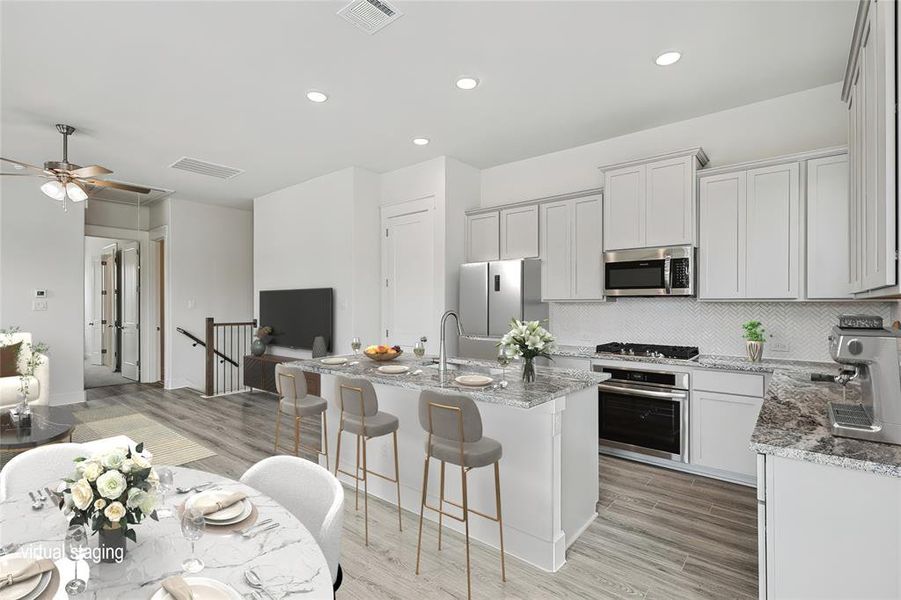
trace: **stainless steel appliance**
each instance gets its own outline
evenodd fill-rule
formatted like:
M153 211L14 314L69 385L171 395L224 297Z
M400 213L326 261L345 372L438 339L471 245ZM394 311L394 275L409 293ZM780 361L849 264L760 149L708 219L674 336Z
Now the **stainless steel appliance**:
M498 338L508 332L511 319L530 320L542 320L548 318L548 305L541 301L541 264L539 259L520 259L502 261L467 263L460 266L459 316L467 336L493 337Z
M626 456L636 453L687 463L689 459L689 373L600 366L596 365L593 370L611 374L611 378L598 385L599 405L599 444L601 449L611 454Z
M833 435L901 445L901 357L901 338L897 332L884 329L846 329L836 326L829 337L830 353L833 360L847 367L834 380L846 385L855 380L859 386L861 398L859 404L829 403L828 410Z
M605 293L608 296L695 296L695 248L689 245L654 248L609 251L604 253Z

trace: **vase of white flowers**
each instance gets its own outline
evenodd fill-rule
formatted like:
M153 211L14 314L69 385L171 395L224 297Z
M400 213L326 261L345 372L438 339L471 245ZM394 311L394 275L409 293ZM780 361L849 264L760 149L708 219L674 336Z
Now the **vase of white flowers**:
M523 363L522 380L527 383L534 382L536 377L534 366L534 358L541 356L550 358L550 353L555 347L555 337L540 325L539 321L522 322L514 318L511 322L511 330L503 336L498 346L509 358L517 358L522 357Z
M94 533L98 533L102 562L120 562L124 557L127 539L136 541L136 534L132 526L139 524L147 517L158 520L155 509L157 498L158 477L151 464L149 456L143 453L143 443L137 445L133 450L126 448L112 448L91 457L79 457L75 459L75 473L64 481L66 484L60 506L67 514L71 514L70 525L85 525Z

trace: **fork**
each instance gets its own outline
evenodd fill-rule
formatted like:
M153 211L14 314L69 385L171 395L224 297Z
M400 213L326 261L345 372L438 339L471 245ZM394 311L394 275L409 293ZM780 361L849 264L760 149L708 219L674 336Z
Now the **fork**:
M269 525L265 527L251 531L252 532L242 534L242 538L243 537L247 539L250 539L260 534L276 528L280 525L276 522Z
M260 522L255 523L237 531L237 534L244 535L253 529L267 524L272 522L272 519L266 519Z

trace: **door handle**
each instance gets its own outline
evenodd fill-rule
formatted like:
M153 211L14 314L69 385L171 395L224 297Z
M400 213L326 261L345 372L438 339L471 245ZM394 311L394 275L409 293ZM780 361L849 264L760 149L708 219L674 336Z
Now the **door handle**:
M671 256L666 255L664 259L664 269L665 291L667 295L671 294L672 290L671 262Z

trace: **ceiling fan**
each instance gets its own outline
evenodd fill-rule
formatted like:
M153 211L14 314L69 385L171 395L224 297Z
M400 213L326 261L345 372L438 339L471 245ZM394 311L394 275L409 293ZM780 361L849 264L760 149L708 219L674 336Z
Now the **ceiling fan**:
M1 157L0 160L12 164L18 169L29 171L24 173L0 173L3 176L28 176L41 177L49 180L41 185L41 191L47 196L63 203L63 207L67 209L66 201L81 202L87 200L90 195L87 186L108 187L147 195L152 189L144 187L100 179L96 178L113 172L103 166L93 165L84 167L68 162L68 137L75 132L75 128L65 124L56 124L57 131L63 136L61 161L45 161L43 168L19 161Z

